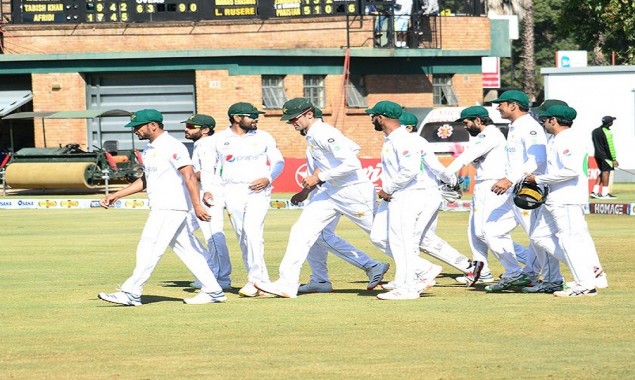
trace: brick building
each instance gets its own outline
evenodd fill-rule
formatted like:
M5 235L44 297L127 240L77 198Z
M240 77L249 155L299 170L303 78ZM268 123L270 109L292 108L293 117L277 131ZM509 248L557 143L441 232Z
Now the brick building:
M426 24L411 35L409 49L381 48L375 36L374 17L357 12L326 17L280 18L259 19L255 18L132 22L64 22L56 5L38 16L43 22L34 22L35 16L28 14L25 0L2 1L2 21L0 63L0 95L26 91L33 99L7 112L77 110L99 108L133 110L151 107L165 112L167 130L180 131L183 125L177 123L194 111L214 115L221 130L227 122L226 110L233 102L248 101L267 111L259 126L274 135L285 157L304 157L304 143L291 127L280 122L281 102L289 98L309 95L323 110L326 118L362 146L362 157L377 157L383 136L374 132L364 109L380 100L389 99L415 111L445 105L467 106L482 102L481 57L510 55L507 21L478 16L423 16L416 21ZM121 140L124 147L132 139L121 127L125 119L111 118L100 120L47 120L45 136L48 147L76 143L87 149L98 145L100 140ZM36 120L34 127L27 126L16 139L24 146L44 146L44 134ZM165 1L125 0L118 3L132 8ZM46 0L46 4L69 4L75 1L83 8L85 3L78 0ZM345 62L349 62L350 82L345 86L344 73ZM86 4L102 4L100 0L85 0ZM1 137L5 146L7 137L5 132ZM348 1L359 9L362 4Z

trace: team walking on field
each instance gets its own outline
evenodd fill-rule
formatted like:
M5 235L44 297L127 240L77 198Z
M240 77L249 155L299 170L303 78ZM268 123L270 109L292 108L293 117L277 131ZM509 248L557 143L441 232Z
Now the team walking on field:
M225 291L232 289L232 268L223 227L225 209L237 238L248 279L238 291L239 296L296 298L301 293L328 293L334 289L326 266L329 252L361 270L368 279L366 290L383 289L376 295L379 300L419 299L421 293L431 290L443 268L425 259L420 252L436 258L463 273L455 280L469 287L482 283L486 292L512 291L552 294L558 297L593 296L608 284L585 220L584 210L588 200L587 154L582 136L573 125L577 112L563 101L549 100L531 110L526 93L510 89L493 101L502 117L510 121L507 137L492 122L486 109L477 105L462 110L459 120L472 137L468 147L447 167L440 163L429 143L417 133L418 118L392 101L381 101L366 110L374 130L385 138L381 151L382 185L378 191L361 168L359 145L322 119L322 111L303 97L285 102L281 119L305 137L307 174L302 180L303 189L290 199L293 204L305 203L303 210L290 231L287 246L275 280L271 280L265 261L264 226L271 198L272 182L281 174L285 162L273 136L257 128L261 111L249 103L234 103L228 110L229 127L215 134L216 120L209 115L195 114L184 121L186 138L195 142L192 158L183 144L163 130L163 114L150 108L134 112L128 125L140 140L149 140L143 152L144 176L125 188L104 197L100 202L105 209L122 197L146 190L151 208L137 248L135 269L116 293L99 293L99 299L121 305L139 306L144 285L169 245L194 276L191 286L200 290L196 296L183 300L187 305L226 302ZM436 234L438 214L444 198L450 202L461 196L456 172L470 163L477 169L467 232L472 258L464 256ZM343 215L368 234L371 242L385 255L376 260L337 235L336 226ZM530 238L526 248L512 240L511 231L520 225ZM497 278L490 271L489 252L500 262L504 272ZM312 271L308 282L301 285L300 272L306 260ZM566 283L560 271L561 262L567 265L574 279ZM193 233L200 228L206 244L202 244ZM390 268L394 268L392 280L386 280Z

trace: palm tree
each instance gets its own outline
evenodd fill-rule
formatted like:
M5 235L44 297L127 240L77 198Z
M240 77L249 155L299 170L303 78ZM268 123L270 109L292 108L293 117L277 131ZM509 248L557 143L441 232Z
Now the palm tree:
M524 92L528 95L531 101L535 101L537 96L536 91L534 51L534 29L533 6L533 0L484 0L486 3L486 7L488 14L507 15L517 15L522 27L522 34L523 38L522 45L522 65L523 69L522 82Z

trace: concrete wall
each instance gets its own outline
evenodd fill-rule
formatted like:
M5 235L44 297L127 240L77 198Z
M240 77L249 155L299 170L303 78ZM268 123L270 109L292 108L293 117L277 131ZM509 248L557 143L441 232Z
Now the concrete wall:
M558 69L550 68L540 70L544 78L545 90L545 99L562 99L577 110L578 114L573 127L579 130L588 135L589 153L593 155L593 151L590 135L592 130L601 125L602 117L608 115L616 117L612 130L619 163L625 169L635 171L635 66L609 66L603 67L564 68ZM614 179L619 182L635 182L635 176L617 169Z

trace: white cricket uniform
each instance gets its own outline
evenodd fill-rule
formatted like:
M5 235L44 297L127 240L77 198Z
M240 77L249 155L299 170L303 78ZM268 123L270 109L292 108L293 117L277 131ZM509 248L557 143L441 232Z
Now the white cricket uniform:
M513 184L502 197L506 199L505 203L493 212L490 219L484 226L484 233L491 249L493 244L498 250L503 260L506 272L502 277L514 277L524 273L533 278L537 277L543 270L546 281L553 282L561 280L558 261L551 257L547 257L545 252L531 244L527 252L526 264L523 269L519 266L513 246L504 236L511 232L519 223L528 235L535 220L535 214L529 210L520 209L513 203ZM530 114L525 114L510 124L506 143L507 157L507 164L505 177L515 184L522 179L524 175L531 173L542 174L546 168L546 135L541 125ZM560 280L554 280L559 276ZM504 241L499 241L500 237Z
M422 237L419 247L424 252L454 267L464 273L469 272L470 263L469 259L436 234L436 230L438 219L438 211L432 218L430 227ZM427 180L430 185L437 185L439 180L448 183L456 182L456 176L452 173L445 173L445 168L434 152L431 145L426 139L419 135L414 134L416 139L421 144L422 160L422 171ZM438 186L435 188L439 191Z
M584 207L588 202L588 157L585 147L585 136L581 136L578 132L569 128L551 137L548 144L547 167L545 174L535 176L536 183L540 185L549 185L550 190L545 203L539 210L536 226L532 229L531 240L550 254L567 264L577 284L587 289L595 289L595 275L593 271L594 258L597 254L584 215Z
M191 225L187 223L188 213L192 206L188 190L179 169L192 164L187 148L180 142L165 131L152 142L147 144L143 152L144 172L150 208L150 212L137 247L135 268L131 277L126 280L120 288L125 292L137 295L142 294L143 286L150 276L168 246L170 246L186 266L201 283L203 292L222 292L221 288L205 260L205 249L194 235Z
M231 282L230 276L232 269L224 231L224 217L223 213L225 205L223 188L219 181L217 180L212 182L207 186L214 197L213 206L208 206L202 202L203 207L205 207L211 217L210 221L200 221L192 210L190 213L189 220L195 230L199 227L206 241L208 254L206 258L208 265L214 274L221 286L230 286ZM218 163L217 155L212 153L217 135L211 135L202 137L194 143L194 149L192 155L193 168L196 173L200 173L203 169L209 172L209 178L213 179ZM201 191L201 198L203 195L203 191Z
M335 235L333 231L340 216L344 215L366 232L370 234L375 206L375 190L373 184L361 169L361 163L357 156L360 147L335 128L318 119L308 130L306 136L307 145L306 156L309 173L319 169L318 178L324 183L312 197L291 229L287 249L280 265L280 283L294 289L298 287L301 268L311 249L313 250L311 261L312 269L318 269L317 277L325 278L325 247L330 245L329 250L338 256L361 269L367 269L377 263L366 255Z
M495 256L501 263L507 272L519 274L517 262L512 253L514 249L512 238L507 228L507 224L493 224L489 242L484 232L485 227L494 211L504 207L508 197L497 195L490 190L493 184L506 175L506 168L507 154L505 146L506 142L504 135L495 125L489 125L471 140L468 148L451 163L446 170L449 173L454 173L470 163L477 169L468 226L468 239L473 255L474 260L482 261L487 266L488 247L492 249ZM507 210L504 218L515 220L512 210ZM494 231L493 227L505 227L500 231ZM484 267L482 272L489 273L489 267Z
M248 189L251 183L260 178L267 178L271 182L281 174L284 166L284 160L277 146L274 138L267 132L260 130L252 130L242 135L235 134L230 127L214 135L218 136L210 154L218 156L219 166L216 171L217 178L220 182L224 190L225 205L242 252L243 261L248 274L248 281L254 283L258 281L269 282L269 277L264 258L264 223L266 215L270 207L271 184L261 192ZM208 173L202 171L204 191L208 191Z
M415 275L419 269L418 260L426 261L418 256L420 241L425 232L430 226L434 216L438 211L441 199L436 182L431 184L426 179L423 172L421 145L419 141L411 136L405 128L398 128L385 137L381 155L382 171L382 190L393 196L389 202L381 201L376 214L371 233L371 240L376 244L388 244L387 253L392 254L396 268L394 281L396 288L408 292L416 292ZM425 263L431 267L430 262Z

